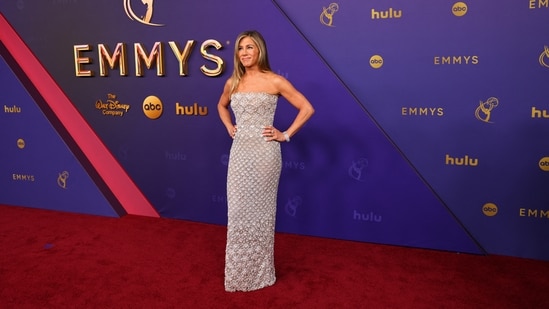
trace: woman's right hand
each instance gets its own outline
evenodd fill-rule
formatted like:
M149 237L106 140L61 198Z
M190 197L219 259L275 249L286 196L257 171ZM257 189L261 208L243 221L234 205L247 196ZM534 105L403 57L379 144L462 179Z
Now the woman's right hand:
M230 136L230 137L234 139L235 137L235 135L237 131L237 126L233 125L235 126L231 126L227 127L228 132Z

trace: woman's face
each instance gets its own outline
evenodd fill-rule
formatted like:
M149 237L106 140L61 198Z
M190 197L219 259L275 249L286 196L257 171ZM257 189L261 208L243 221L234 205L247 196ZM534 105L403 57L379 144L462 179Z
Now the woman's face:
M252 39L249 37L243 37L240 41L238 48L238 57L243 66L247 68L258 65L259 55L259 49Z

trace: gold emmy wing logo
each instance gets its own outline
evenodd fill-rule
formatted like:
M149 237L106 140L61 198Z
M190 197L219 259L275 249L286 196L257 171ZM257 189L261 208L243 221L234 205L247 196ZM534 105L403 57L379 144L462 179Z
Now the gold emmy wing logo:
M543 67L549 68L549 47L545 45L544 50L541 54L540 53L539 60L540 65L545 66Z
M154 7L154 0L141 0L142 4L146 7L146 12L144 16L138 17L131 5L131 0L124 0L124 9L127 15L130 19L149 26L165 26L163 24L152 23L151 20L153 15Z
M339 5L336 3L332 3L327 7L329 8L324 7L322 8L322 12L320 16L320 22L325 25L331 27L336 27L334 26L333 25L333 16L339 9Z
M62 171L64 172L60 173L57 179L57 183L61 188L66 189L67 185L67 180L69 177L69 173L66 171Z
M479 120L488 123L494 123L490 121L490 119L492 110L497 107L499 103L498 99L494 97L490 97L484 102L480 101L480 105L476 108L475 113L475 117Z

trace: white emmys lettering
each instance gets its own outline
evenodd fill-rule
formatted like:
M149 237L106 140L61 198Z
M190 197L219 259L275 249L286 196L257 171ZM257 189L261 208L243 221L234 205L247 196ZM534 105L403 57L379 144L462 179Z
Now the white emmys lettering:
M549 8L549 0L530 0L529 3L529 9L530 9Z
M544 218L545 218L549 219L549 210L520 208L519 211L519 216L524 217Z
M466 64L464 65L473 64L475 65L479 63L479 57L475 55L471 56L435 56L434 59L434 64L437 65L451 65L449 64L457 65Z
M12 174L12 179L16 181L29 181L33 182L35 181L35 177L34 175L20 174Z
M434 107L402 107L401 110L401 115L404 116L443 116L444 114L444 109L441 107L436 108Z
M165 76L165 63L164 58L165 54L163 42L155 42L149 53L142 43L134 43L134 53L135 76L138 77L144 76L143 67L143 62L148 70L156 63L157 76ZM115 49L112 53L106 44L98 44L99 64L100 77L107 77L110 69L114 69L118 63L119 76L128 76L128 69L127 60L128 54L125 43L117 43ZM212 69L208 68L205 64L200 67L200 71L205 75L209 77L213 77L221 75L225 66L224 61L221 57L212 54L207 51L211 47L219 50L224 46L216 40L212 39L207 39L200 45L200 53L203 58L214 63L216 67ZM76 77L94 77L95 71L83 68L95 62L92 57L84 56L84 52L91 52L93 47L89 44L73 45L73 53L75 72ZM171 48L174 56L177 60L179 65L179 76L188 76L188 64L190 56L196 42L195 40L188 40L182 50L176 41L169 41L168 44Z

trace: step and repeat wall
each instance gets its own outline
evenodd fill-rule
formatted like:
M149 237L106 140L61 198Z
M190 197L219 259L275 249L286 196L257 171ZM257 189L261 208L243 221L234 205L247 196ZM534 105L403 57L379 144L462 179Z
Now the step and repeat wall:
M278 198L277 231L366 242L480 254L494 254L549 260L549 168L549 0L485 1L292 1L288 0L202 1L75 0L0 2L0 204L118 217L128 214L179 219L226 225L226 172L231 140L219 119L216 106L224 84L233 69L234 40L240 32L256 28L267 40L272 70L290 80L313 104L317 113L290 142L282 144L283 167ZM297 112L281 97L274 125L282 130L290 124Z

